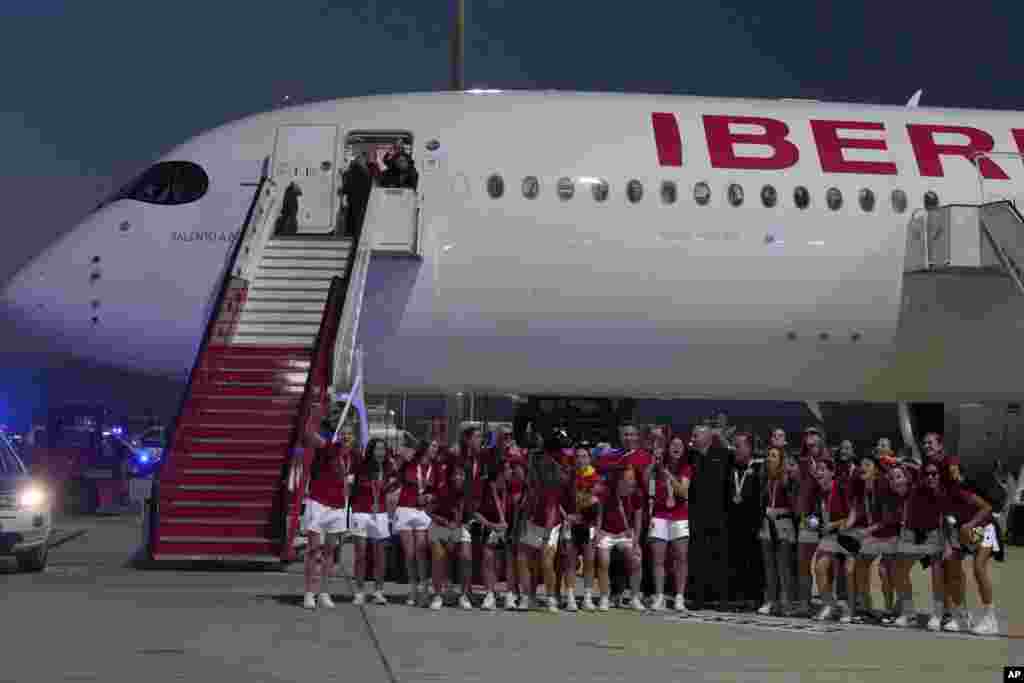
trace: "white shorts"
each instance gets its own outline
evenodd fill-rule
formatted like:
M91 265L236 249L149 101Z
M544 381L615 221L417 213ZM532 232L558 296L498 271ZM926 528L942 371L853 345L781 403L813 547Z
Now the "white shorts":
M429 527L429 532L431 543L435 542L447 545L462 543L471 543L471 535L468 529L464 526L453 528L434 524Z
M352 522L351 535L357 538L366 538L372 541L386 540L390 538L389 523L388 515L385 513L374 514L370 513L352 513Z
M623 532L619 534L614 534L604 533L598 545L598 550L612 550L616 548L620 548L627 550L633 548L633 539L629 532Z
M545 546L556 547L561 529L561 524L555 527L547 534L545 528L536 526L530 521L528 521L526 530L524 531L521 542L533 548L539 549Z
M328 535L340 535L348 532L348 508L333 508L322 504L308 497L305 501L305 508L302 520L302 527L305 533L315 532L319 534L321 541Z
M407 531L426 531L431 525L432 520L426 512L415 508L403 507L398 507L395 514L395 520L394 529L396 532Z
M689 520L668 520L655 517L652 518L648 538L668 542L689 538Z

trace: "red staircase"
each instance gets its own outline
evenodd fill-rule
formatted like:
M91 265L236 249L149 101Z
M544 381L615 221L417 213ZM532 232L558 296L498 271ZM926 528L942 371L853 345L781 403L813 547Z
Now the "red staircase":
M294 559L293 540L298 530L306 477L292 490L287 489L294 453L302 455L303 473L308 472L312 449L295 450L309 431L316 432L329 404L328 390L332 377L332 360L353 260L348 258L344 276L331 278L313 345L233 344L238 324L252 288L246 281L226 275L197 360L149 504L148 556L155 561L206 561L272 563ZM278 304L287 315L290 302L283 297ZM232 270L239 251L240 237L231 261Z

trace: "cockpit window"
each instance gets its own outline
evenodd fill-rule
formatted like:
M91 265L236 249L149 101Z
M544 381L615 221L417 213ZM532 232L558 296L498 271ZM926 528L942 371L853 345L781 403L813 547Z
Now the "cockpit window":
M184 161L168 161L155 164L145 171L137 178L116 193L101 206L116 200L127 199L162 205L179 205L193 202L205 195L209 187L209 177L202 167L192 162Z

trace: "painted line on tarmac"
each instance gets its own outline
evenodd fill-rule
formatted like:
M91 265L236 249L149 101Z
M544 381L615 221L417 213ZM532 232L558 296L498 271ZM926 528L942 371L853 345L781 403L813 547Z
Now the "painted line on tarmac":
M53 538L49 541L48 545L50 549L59 547L71 541L81 537L88 533L88 529L80 529L69 532L66 532L62 537L55 533Z

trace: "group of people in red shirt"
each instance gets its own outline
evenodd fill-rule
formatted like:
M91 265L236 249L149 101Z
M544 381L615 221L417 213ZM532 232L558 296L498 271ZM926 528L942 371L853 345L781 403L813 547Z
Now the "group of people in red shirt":
M483 587L482 609L531 610L608 611L612 606L612 578L623 583L617 605L631 610L755 609L762 614L800 615L855 623L873 617L870 584L871 567L878 558L887 602L883 623L908 627L916 622L909 574L916 561L930 567L934 604L928 629L998 633L988 572L991 558L1002 554L989 503L963 484L958 461L944 453L940 434L926 435L924 464L900 461L884 450L855 459L848 441L833 456L816 428L805 431L798 453L788 451L785 431L774 429L764 459L754 458L752 434L739 432L730 444L710 425L697 425L688 439L626 425L621 431L623 449L596 457L591 443L568 444L553 438L531 455L506 436L485 450L481 432L472 426L463 431L458 446L446 452L437 441L426 443L408 457L391 457L383 440L371 439L362 453L348 446L319 444L302 523L307 535L305 608L334 606L326 587L338 538L346 534L354 540L354 604L365 604L370 563L376 587L370 600L383 606L387 540L398 535L410 587L407 604L440 610L449 594L461 609L473 610L474 558L478 558ZM978 625L971 625L965 609L963 559L971 555L984 613ZM811 591L816 579L821 606L812 612ZM504 595L497 594L500 568L505 568ZM621 563L613 578L616 550ZM581 573L582 596L576 596Z

